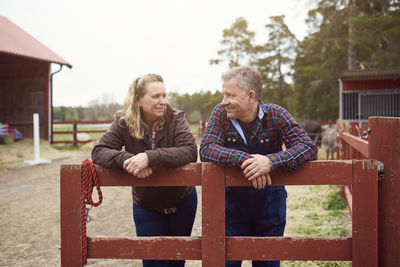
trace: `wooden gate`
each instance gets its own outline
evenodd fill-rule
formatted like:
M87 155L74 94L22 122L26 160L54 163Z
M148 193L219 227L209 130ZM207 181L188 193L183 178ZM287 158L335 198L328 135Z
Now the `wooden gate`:
M363 129L365 138L361 138L353 135L347 132L355 132L355 129L346 129L340 121L338 122L339 128L339 133L337 154L337 158L342 160L357 159L374 159L378 160L384 164L383 176L378 186L378 204L379 214L378 221L379 229L378 233L379 239L378 245L379 251L379 258L378 265L384 267L396 267L400 266L400 176L400 118L388 117L370 117L368 120L368 127ZM354 208L351 195L352 191L350 186L344 186L344 191L348 204L351 213Z
M216 166L210 163L192 163L176 169L155 169L152 176L147 179L135 179L128 173L109 170L96 166L100 186L202 186L202 237L164 237L110 238L88 237L88 258L107 259L141 259L202 260L202 266L225 266L225 260L310 260L353 261L354 267L377 266L378 256L378 197L377 192L378 163L373 160L349 160L345 161L315 161L304 164L298 171L276 171L271 174L273 185L335 185L340 184L353 186L353 200L352 237L225 237L225 186L241 186L249 184L239 169ZM61 266L82 266L81 201L81 188L80 165L61 165Z

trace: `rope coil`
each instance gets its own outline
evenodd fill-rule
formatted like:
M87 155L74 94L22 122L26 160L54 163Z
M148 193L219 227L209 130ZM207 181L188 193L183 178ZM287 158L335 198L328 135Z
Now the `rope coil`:
M82 161L81 172L81 182L82 186L81 199L81 219L82 241L82 255L83 265L87 264L87 246L86 223L91 222L91 218L89 215L89 211L93 206L95 207L99 206L102 202L103 198L101 190L98 181L98 179L93 162L86 158ZM98 201L94 202L92 198L93 190L93 186L96 186L98 197Z

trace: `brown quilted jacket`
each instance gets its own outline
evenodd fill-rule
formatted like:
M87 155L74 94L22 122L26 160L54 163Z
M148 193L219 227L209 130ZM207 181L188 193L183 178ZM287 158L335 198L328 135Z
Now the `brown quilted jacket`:
M120 127L115 119L110 128L101 138L98 144L93 148L92 155L92 159L94 163L107 168L123 170L123 162L134 155L143 152L147 154L149 161L149 166L176 167L192 162L196 162L197 158L197 147L193 136L189 129L188 124L183 112L171 107L168 104L167 108L164 128L156 133L155 139L156 149L151 150L151 132L141 140L136 139L130 136L128 127ZM136 205L152 210L160 210L175 207L184 201L192 191L194 187L181 186L177 187L132 187L133 200ZM124 151L121 149L125 147Z

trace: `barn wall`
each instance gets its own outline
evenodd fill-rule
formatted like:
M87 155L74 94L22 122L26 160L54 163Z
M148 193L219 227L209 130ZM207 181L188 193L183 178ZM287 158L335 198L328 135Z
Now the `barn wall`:
M343 91L351 91L370 90L381 90L392 89L396 89L400 90L400 79L382 79L380 80L351 80L353 81L347 80L343 81Z
M47 62L36 61L15 56L0 54L0 122L7 123L12 127L15 126L27 137L33 137L33 113L38 113L40 118L40 137L47 139L48 135L47 127L48 119L48 98L49 76L50 64Z

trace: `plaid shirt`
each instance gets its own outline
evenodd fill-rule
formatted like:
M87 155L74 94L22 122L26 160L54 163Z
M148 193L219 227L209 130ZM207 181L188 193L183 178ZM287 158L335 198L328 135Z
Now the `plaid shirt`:
M283 107L273 104L264 104L259 100L259 104L264 114L262 118L257 117L256 122L251 130L251 136L248 143L251 144L254 137L262 135L264 137L269 139L278 148L279 152L266 155L271 161L273 170L284 167L296 169L303 163L317 158L317 149L313 144L309 136ZM206 161L213 162L219 165L241 166L244 161L252 157L249 153L226 147L226 134L232 123L227 117L227 113L225 108L222 104L218 104L213 110L202 138L200 149L200 155L201 161ZM239 133L235 129L236 139L243 140ZM286 147L286 151L281 151L283 142Z

